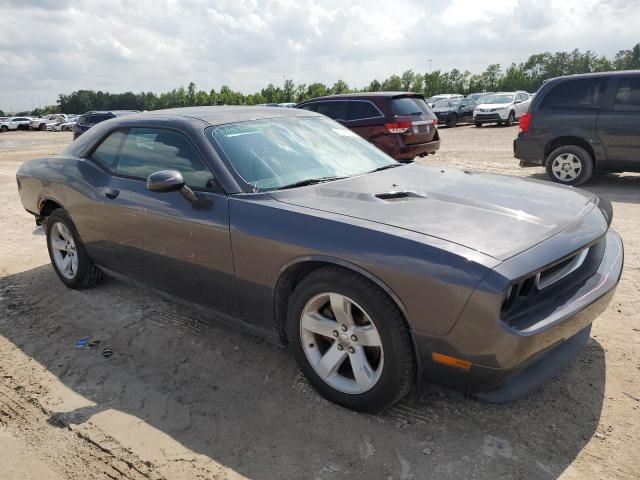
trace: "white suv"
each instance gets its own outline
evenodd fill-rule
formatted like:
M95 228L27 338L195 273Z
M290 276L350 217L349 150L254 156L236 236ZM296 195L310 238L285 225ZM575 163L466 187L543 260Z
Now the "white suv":
M6 120L0 121L0 131L5 132L9 130L28 130L31 119L26 117L8 117Z
M516 91L514 92L500 92L485 96L481 98L482 103L477 106L473 113L473 117L476 127L480 127L485 123L496 123L500 125L504 123L507 126L512 125L515 121L520 119L528 109L532 97L526 91Z
M32 120L30 125L32 130L46 130L48 125L53 125L67 121L67 116L64 114L50 114L43 117L34 119Z

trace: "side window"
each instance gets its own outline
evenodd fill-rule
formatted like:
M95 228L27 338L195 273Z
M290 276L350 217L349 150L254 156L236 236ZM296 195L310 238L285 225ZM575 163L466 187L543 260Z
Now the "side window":
M117 156L126 135L124 131L115 131L106 138L96 149L91 156L93 160L97 162L112 172L115 168Z
M295 108L298 108L303 109L311 111L317 111L317 103L309 103Z
M633 111L637 112L640 111L640 77L630 77L628 78L621 78L618 85L613 109L616 111Z
M352 121L361 119L376 118L382 116L378 110L371 102L367 101L359 101L353 100L349 102L348 111L348 115L347 120Z
M84 126L90 127L96 125L95 118L97 118L93 115L85 115L87 116L83 116L81 121L81 125Z
M146 128L130 128L117 161L115 172L119 175L145 180L152 173L162 170L176 170L182 173L187 185L199 189L212 189L214 185L212 173L204 163L190 141L183 135L177 132L169 130Z
M325 102L318 102L317 112L325 115L333 119L340 120L346 120L347 114L348 101L327 101Z
M600 108L607 80L606 78L585 78L566 81L552 87L549 92L545 95L540 108L545 109L583 109Z

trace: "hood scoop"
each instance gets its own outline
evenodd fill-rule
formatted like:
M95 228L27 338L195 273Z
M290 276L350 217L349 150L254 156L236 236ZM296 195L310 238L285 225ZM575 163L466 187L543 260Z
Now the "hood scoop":
M412 191L390 191L382 193L376 194L375 193L375 197L379 199L391 202L402 201L416 199L427 198L425 196Z

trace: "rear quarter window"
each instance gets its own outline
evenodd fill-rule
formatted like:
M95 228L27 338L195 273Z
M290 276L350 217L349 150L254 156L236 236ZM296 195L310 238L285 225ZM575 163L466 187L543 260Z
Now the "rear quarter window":
M378 118L383 117L379 111L371 102L367 101L352 100L349 103L348 117L347 120L354 121L363 119Z
M327 101L325 102L318 102L316 112L327 116L333 119L338 120L347 120L347 113L348 101Z
M540 106L541 109L595 109L600 108L607 82L607 78L584 78L565 81L551 87L545 96Z
M640 112L640 77L631 77L629 78L621 78L618 84L614 105L614 111L627 111Z
M402 97L392 99L391 104L391 108L394 115L414 115L426 113L430 113L430 108L422 97Z

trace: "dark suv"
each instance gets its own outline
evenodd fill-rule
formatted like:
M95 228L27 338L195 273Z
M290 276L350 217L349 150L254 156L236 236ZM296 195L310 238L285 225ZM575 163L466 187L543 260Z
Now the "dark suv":
M103 121L123 115L140 112L136 110L113 110L111 111L91 111L84 114L79 117L74 127L73 134L73 138L74 140L93 126Z
M549 177L556 182L568 185L579 185L587 181L595 171L604 172L640 171L640 71L623 71L577 75L555 78L545 82L534 98L527 112L520 121L520 131L514 143L514 156L520 160L520 166L545 166Z
M349 94L320 97L298 104L296 108L306 109L323 114L341 123L397 160L404 161L412 160L416 157L434 153L440 148L440 140L437 128L437 119L425 101L423 95L404 92L371 92L359 94Z

